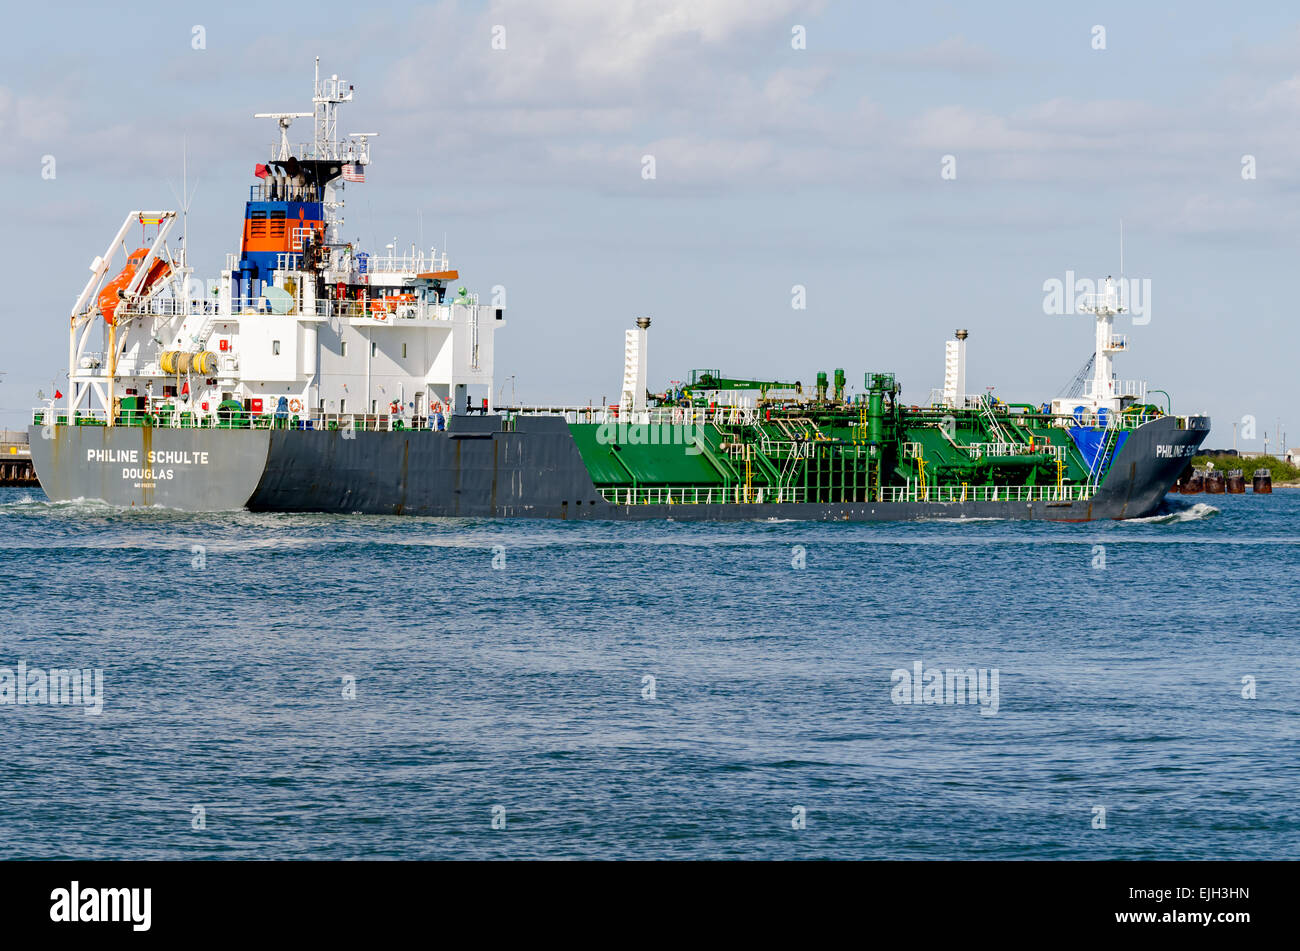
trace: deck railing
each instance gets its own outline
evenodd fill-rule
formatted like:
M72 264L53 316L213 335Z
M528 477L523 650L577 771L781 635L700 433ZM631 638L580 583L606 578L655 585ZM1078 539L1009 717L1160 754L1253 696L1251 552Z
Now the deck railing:
M1159 414L1135 414L1107 413L1103 420L1099 414L1081 414L1077 416L1056 416L1056 425L1068 428L1076 427L1098 429L1135 429L1157 419L1164 418Z
M977 442L968 444L965 448L972 459L1004 457L1025 454L1044 454L1056 458L1065 459L1065 446L1058 446L1045 443L1037 443L1032 447L1025 443L985 443Z
M440 303L424 300L408 291L396 297L380 294L363 300L323 298L308 302L305 306L295 302L286 317L311 316L326 318L335 317L389 321L415 319L451 322L453 315L452 306L460 301L449 298ZM217 318L247 315L273 315L270 302L264 297L236 298L231 300L229 310L223 310L217 297L185 299L161 296L148 299L125 302L119 314L141 317L171 317L201 315Z
M1083 396L1088 397L1097 397L1132 396L1140 400L1145 400L1147 391L1147 381L1129 380L1114 380L1110 388L1103 387L1104 392L1098 393L1095 379L1084 380L1083 389Z
M295 304L287 316L314 316L323 318L368 319L383 321L396 321L414 319L451 322L453 301L437 303L421 300L410 294L403 294L394 299L381 295L362 300L325 298L315 300L305 307ZM231 303L231 316L272 314L266 298L235 298Z
M1086 485L1008 486L928 486L923 489L914 485L883 487L874 498L858 504L917 502L956 504L967 502L1038 502L1067 503L1086 500L1092 496L1092 489ZM626 506L664 504L803 503L810 501L809 492L803 487L780 488L736 486L726 487L608 487L601 489L601 494L609 503Z
M124 409L118 412L115 425L122 427L145 427L161 429L288 429L334 431L385 431L437 430L448 428L446 414L439 421L439 414L415 416L407 414L367 413L275 412L252 413L244 411L225 413L217 411L193 411L182 408L166 409L157 406L154 411ZM68 425L67 408L60 406L51 411L48 407L35 408L32 412L33 425ZM101 409L77 409L73 417L74 424L81 426L107 426L107 412Z
M498 408L500 412L523 416L563 416L568 423L624 423L630 425L667 425L700 426L756 425L762 419L754 407L685 407L657 408L632 412L622 411L616 403L601 406L571 407L550 405L510 406Z
M1087 485L995 486L927 486L923 489L915 483L903 486L889 486L879 490L879 502L923 502L946 503L977 502L1069 502L1087 500L1093 493L1093 488Z
M766 487L749 487L737 485L729 487L675 487L601 488L601 493L608 502L618 505L683 504L786 503L799 503L807 501L807 490L802 487L788 487L781 489Z

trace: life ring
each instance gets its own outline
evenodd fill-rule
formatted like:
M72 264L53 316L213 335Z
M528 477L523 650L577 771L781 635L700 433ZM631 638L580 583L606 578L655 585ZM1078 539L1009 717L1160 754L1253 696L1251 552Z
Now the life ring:
M296 398L290 400L289 405L290 412L296 413L300 412L302 408L302 404L300 400Z
M431 412L435 414L442 413L443 409L443 404L439 401L434 401L430 408Z

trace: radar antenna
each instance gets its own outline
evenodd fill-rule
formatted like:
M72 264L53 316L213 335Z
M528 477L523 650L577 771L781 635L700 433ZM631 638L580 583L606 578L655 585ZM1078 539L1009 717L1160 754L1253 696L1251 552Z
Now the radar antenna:
M284 161L290 158L292 152L288 136L288 131L292 123L293 119L311 117L314 113L290 112L282 113L262 113L254 114L254 118L269 118L278 120L281 138L278 160Z

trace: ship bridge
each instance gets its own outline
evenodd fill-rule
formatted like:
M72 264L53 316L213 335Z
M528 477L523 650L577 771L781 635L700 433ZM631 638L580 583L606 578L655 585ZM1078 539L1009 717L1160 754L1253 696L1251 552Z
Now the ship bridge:
M400 250L396 238L377 254L342 238L344 188L364 184L376 132L338 136L338 106L353 99L353 86L335 75L322 79L318 63L311 112L258 113L277 122L280 135L266 160L253 165L238 251L228 254L220 277L204 282L196 278L173 234L185 216L174 211L131 211L104 253L92 262L92 275L72 311L70 329L68 419L178 426L216 425L237 416L251 424L342 425L432 426L453 411L488 410L492 394L494 334L505 325L503 306L486 306L466 288L455 286L461 275L438 248ZM313 119L314 140L294 145L289 138L295 120ZM103 344L96 349L91 334L103 327ZM143 247L130 249L137 226Z

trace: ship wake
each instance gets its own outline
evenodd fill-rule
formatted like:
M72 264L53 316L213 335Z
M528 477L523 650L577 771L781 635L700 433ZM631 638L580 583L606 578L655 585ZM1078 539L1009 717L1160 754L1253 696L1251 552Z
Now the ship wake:
M1207 520L1215 517L1220 513L1219 509L1204 502L1188 503L1167 500L1156 514L1141 518L1128 519L1127 522L1138 524L1177 524Z

